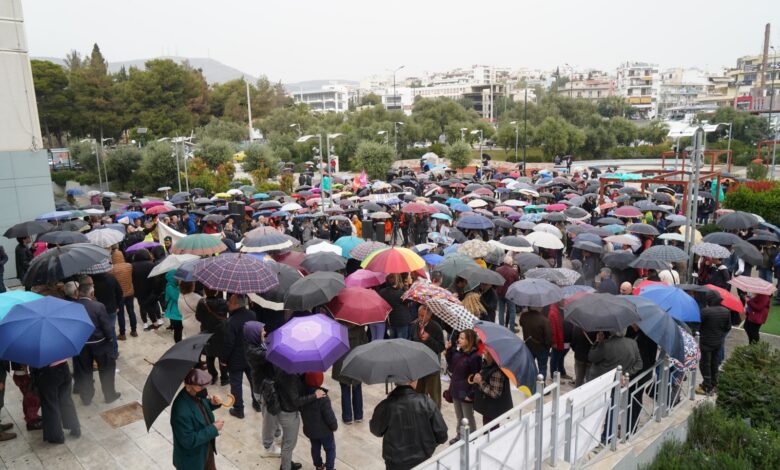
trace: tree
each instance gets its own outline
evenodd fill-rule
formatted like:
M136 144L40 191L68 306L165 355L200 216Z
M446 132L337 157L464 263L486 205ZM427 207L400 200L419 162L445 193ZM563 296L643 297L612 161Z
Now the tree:
M91 136L95 138L108 137L118 138L125 127L125 114L118 88L113 81L112 77L108 75L106 62L101 53L99 47L95 44L89 59L84 59L79 66L75 66L75 61L71 66L69 78L73 100L71 133L77 136Z
M495 140L497 145L503 148L506 155L508 155L510 150L515 148L516 142L519 147L519 133L516 135L517 129L514 125L505 122L500 124L496 132Z
M211 170L216 170L218 166L222 165L231 161L233 156L236 152L236 147L231 142L220 139L203 139L200 143L196 152L196 156L202 159Z
M634 114L636 110L625 102L625 98L621 96L610 96L598 101L597 107L598 113L602 116L607 118L620 117L630 117Z
M761 140L769 139L771 135L767 119L752 115L743 111L740 111L730 107L721 107L711 116L697 116L700 120L705 118L712 123L732 123L732 139L738 140L749 145L753 145L757 143ZM725 137L728 130L728 126L721 126L716 133L712 133L707 137L715 139L719 137Z
M166 141L160 142L155 141L150 143L142 149L142 157L139 172L141 177L137 179L143 183L147 191L152 191L161 186L173 186L178 180L176 159L174 153L171 143Z
M82 60L81 56L79 52L75 50L71 50L66 56L64 60L65 66L69 72L74 72L82 67Z
M374 93L369 93L361 97L360 102L360 106L368 106L366 105L374 106L381 105L382 103L381 97L380 97Z
M94 148L95 143L92 141L86 141L82 142L78 141L71 141L68 146L70 157L74 162L89 172L97 174L97 163Z
M416 101L414 105L413 112L414 121L421 126L424 138L432 142L438 140L439 136L444 134L448 126L454 123L458 123L463 127L475 127L479 120L478 114L473 110L466 110L454 100L447 98L436 98L434 99L421 99Z
M246 124L242 124L214 117L205 125L195 130L195 135L198 140L213 139L219 139L239 143L248 139L248 130Z
M565 154L569 148L569 140L568 123L560 117L547 117L538 127L536 133L536 140L538 144L542 146L544 155L548 157Z
M279 169L279 165L280 161L272 148L268 145L256 143L252 143L244 149L245 157L242 163L243 170L254 175L257 171L257 179L261 181L277 176Z
M56 136L58 141L61 142L63 133L67 132L70 123L71 97L68 88L69 84L67 75L62 67L49 61L31 60L31 65L40 122L48 141L48 146L53 148L52 135Z
M665 141L668 135L669 129L667 125L660 121L654 121L649 125L638 130L638 137L645 142L652 144L659 144Z
M463 169L471 163L472 151L471 147L463 141L457 141L444 147L444 155L450 162L450 167L457 170Z
M393 150L390 146L366 140L359 142L355 155L352 158L352 170L356 172L365 170L368 176L373 179L384 179L388 171L392 166L395 159Z
M614 117L609 120L610 128L618 144L626 146L632 144L635 140L637 136L637 130L635 125L625 118L619 117Z
M142 151L135 146L122 146L107 152L105 160L106 170L109 180L125 182L129 181L135 171L139 169L142 158Z

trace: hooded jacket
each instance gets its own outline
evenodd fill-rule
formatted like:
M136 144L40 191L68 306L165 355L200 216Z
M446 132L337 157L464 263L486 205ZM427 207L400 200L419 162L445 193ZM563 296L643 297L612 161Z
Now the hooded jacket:
M178 302L180 293L177 282L174 278L175 270L170 270L165 275L166 282L165 291L166 311L165 316L171 320L176 320L181 321L182 317L178 307Z

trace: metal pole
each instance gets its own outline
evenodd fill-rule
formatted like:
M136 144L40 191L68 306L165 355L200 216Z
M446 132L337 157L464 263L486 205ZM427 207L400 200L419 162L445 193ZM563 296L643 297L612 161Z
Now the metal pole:
M107 191L110 191L109 181L107 171L107 167L103 161L103 171L105 176L106 188ZM101 125L100 134L100 149L101 151L100 154L102 158L103 143L103 141L104 143L102 126Z
M563 460L570 463L571 450L577 445L573 440L573 423L574 419L573 414L573 400L569 398L566 403L566 419L564 429L564 451Z
M629 405L631 402L630 389L627 387L630 382L630 377L628 373L623 374L623 382L624 386L621 386L619 405L620 407L619 413L620 417L620 429L622 429L622 434L619 442L626 442L632 430L630 430L628 425L629 421Z
M732 157L731 152L732 134L733 122L729 122L729 136L727 150L727 171L731 173L731 165L733 160Z
M460 469L466 469L470 468L469 455L469 437L470 431L468 419L464 418L461 421L461 429L460 436L463 443L461 448L460 459Z
M523 158L523 174L526 170L526 161L527 139L527 84L525 88L524 105L524 135Z
M177 174L178 187L178 191L181 192L182 188L181 185L181 175L179 158L178 147L172 142L173 144L174 156L176 160Z
M396 160L398 157L398 144L397 139L398 127L398 123L394 121L394 147L395 154L394 156Z
M251 142L252 140L253 127L252 122L251 106L251 102L249 82L247 80L246 85L247 104L248 118L248 128L249 132L248 141Z
M559 412L560 384L560 372L556 371L553 375L553 379L555 386L553 393L552 404L550 450L551 448L550 462L550 466L556 467L557 463L557 455L558 451L557 444Z
M99 180L99 187L101 191L103 190L102 175L100 167L99 146L99 145L96 139L95 146L96 162L97 168L97 172Z
M515 123L516 136L515 147L515 164L519 163L518 162L518 152L519 132L519 123Z
M478 157L480 161L480 165L481 165L482 155L482 146L483 136L483 132L484 131L480 130L480 134L479 151L479 155Z
M188 178L188 168L186 152L186 147L184 139L183 138L181 142L182 146L182 154L184 166L185 184L186 190L189 194L190 190Z
M669 385L669 371L670 361L668 356L665 356L662 367L660 385L660 395L659 399L660 403L656 417L656 422L660 422L661 418L666 417L668 413Z
M621 384L623 373L622 366L618 366L617 371L618 383L617 388L613 388L610 401L611 410L608 410L608 415L610 419L610 424L608 432L611 436L610 443L610 449L615 452L617 445L617 433L618 425L617 421L619 417L619 407L621 388ZM609 434L606 438L610 438Z
M701 159L703 143L705 135L702 127L698 127L693 137L694 148L692 153L691 174L688 185L687 192L688 196L687 207L688 224L685 225L685 251L690 253L690 247L694 244L695 236L695 227L698 209L697 204L699 175L700 173L699 164ZM686 278L690 281L692 277L693 263L693 256L687 261Z
M773 147L771 168L770 175L770 180L774 179L775 172L776 154L776 146L777 134L776 130L772 132ZM770 131L772 131L773 115L774 84L774 73L773 75L770 89L771 91L769 109L769 116L768 118ZM775 55L775 60L773 60L773 66L776 62L776 53ZM763 70L762 73L763 76Z
M542 374L537 375L536 387L536 391L539 395L536 405L535 422L536 426L535 435L535 457L534 468L537 470L541 470L543 461L542 455L543 449L543 426L544 390L545 382Z
M323 211L326 207L325 206L326 199L325 197L324 180L325 175L324 172L324 156L322 144L322 134L320 133L318 134L319 142L319 150L321 179L320 188L321 192L321 196L323 203Z
M692 367L691 374L689 380L689 388L690 386L689 395L689 400L695 401L695 393L697 377L697 367ZM700 333L697 331L695 334L695 341L698 346L700 342Z

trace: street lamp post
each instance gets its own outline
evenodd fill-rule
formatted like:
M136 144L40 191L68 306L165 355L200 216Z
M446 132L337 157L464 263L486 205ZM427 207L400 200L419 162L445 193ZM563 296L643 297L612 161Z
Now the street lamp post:
M378 131L377 134L378 135L384 136L384 140L386 146L387 145L389 144L389 139L387 131L383 130L382 131Z
M294 123L289 125L290 128L297 128L297 131L299 135L299 138L302 134L302 132L300 124L296 123Z
M342 135L341 133L335 133L331 134L326 134L326 144L328 168L328 173L330 176L330 183L332 188L333 174L334 172L332 171L333 167L331 164L331 153L330 140L338 137ZM327 210L327 205L329 198L326 197L323 201L323 208ZM332 190L329 190L328 193L332 192Z
M774 81L776 73L774 71L772 74L771 86L771 90L769 110L769 127L772 132L773 147L772 148L772 159L770 176L770 180L774 179L775 172L776 156L777 129L772 130L772 126L773 122L772 118L773 110L774 88ZM773 52L773 68L775 68L777 55L774 46L770 46Z
M318 150L319 155L321 178L321 182L324 174L322 163L323 158L322 143L322 137L321 133L316 135L303 135L298 138L295 142L303 143L308 141L313 138L317 137L319 141L319 145ZM322 187L321 190L322 192Z
M394 125L394 141L395 155L395 159L399 158L398 157L398 141L397 137L398 133L398 126L405 124L402 122L395 122Z
M526 170L526 161L527 139L527 100L528 96L527 89L527 84L524 90L524 133L523 156L523 162L522 169L524 174Z
M516 136L515 143L515 164L517 164L518 160L518 152L519 132L519 123L516 121L511 121L510 124L515 126L515 132Z
M405 67L405 65L401 65L400 67L396 68L393 72L393 99L394 103L396 99L396 73Z
M482 158L482 154L481 149L482 151L483 131L480 129L477 130L473 130L469 133L473 135L474 135L478 133L479 135L479 156L480 162Z
M467 128L460 128L461 138L462 141L465 140L464 133L469 129Z

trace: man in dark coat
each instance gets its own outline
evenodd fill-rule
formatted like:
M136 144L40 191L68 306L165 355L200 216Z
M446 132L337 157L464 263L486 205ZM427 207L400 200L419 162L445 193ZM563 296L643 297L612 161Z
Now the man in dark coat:
M6 292L6 288L4 284L4 268L9 258L3 246L0 246L0 293Z
M22 238L17 238L18 245L15 250L15 261L17 274L17 278L21 281L23 281L25 275L33 258L33 253L30 247L31 240L29 236Z
M273 365L266 360L267 349L264 339L265 335L263 323L256 321L249 321L244 324L243 332L245 341L246 359L251 371L251 387L253 391L253 396L256 401L261 402L262 408L262 421L261 436L264 449L262 456L267 457L280 457L281 449L274 445L275 434L281 435L281 430L277 416L270 413L267 404L262 403L262 392L264 380L274 380L275 371Z
M92 277L95 287L95 292L96 300L102 303L105 307L110 319L112 334L111 340L112 344L112 354L115 359L119 357L118 346L115 328L116 321L120 306L123 305L124 299L123 292L121 287L114 275L109 272L96 272ZM106 268L110 269L111 265L107 264Z
M599 277L600 281L598 285L598 292L603 293L608 293L614 295L618 295L619 291L618 286L612 278L611 274L611 269L605 267L600 270Z
M414 389L416 381L410 382L396 382L396 387L375 409L369 424L371 433L383 438L382 455L388 470L407 470L430 458L438 444L446 443L448 430L441 413L434 402L427 395L418 393Z
M324 390L318 389L312 393L307 393L303 379L300 374L289 374L279 368L275 368L275 384L278 395L280 408L278 419L282 429L281 464L281 470L293 470L300 469L302 465L292 461L292 454L297 442L298 433L301 423L300 412L301 408L318 399L324 398L326 394Z
M548 360L552 343L552 328L549 320L541 311L532 309L523 313L520 318L520 325L522 329L524 340L529 349L536 360L539 373L546 377Z
M425 304L421 304L418 310L418 318L413 321L410 326L410 330L411 340L425 344L430 349L431 349L438 358L444 350L444 340L442 327L433 319L431 313ZM417 392L429 395L434 401L439 409L441 408L441 399L442 395L440 374L438 371L430 375L419 379L415 388Z
M222 353L220 357L221 363L226 364L229 371L231 392L235 399L234 406L228 411L232 416L242 419L244 418L244 407L242 389L244 375L252 384L250 367L246 360L245 349L245 343L243 331L245 323L256 320L254 313L247 308L248 298L244 295L232 294L228 301L229 317L225 327L225 335ZM257 412L261 411L260 405L252 395L252 406Z
M154 267L154 265L151 254L146 249L137 251L133 254L132 261L132 278L134 289L134 294L138 302L140 311L141 317L144 322L144 330L147 331L158 328L160 324L160 311L157 296L154 289L153 281L147 277Z
M116 361L113 357L112 352L111 338L113 326L103 304L95 300L94 284L91 277L85 275L80 281L78 289L79 298L75 301L84 306L95 328L79 355L74 358L74 372L76 388L84 405L90 405L95 392L93 378L93 361L97 363L102 390L106 403L111 403L117 400L121 394L115 391L115 382Z
M704 299L706 307L701 309L700 340L701 357L700 366L703 382L695 391L700 394L713 394L717 386L720 359L719 353L724 343L726 334L731 330L731 314L725 307L721 306L719 296L706 293Z

